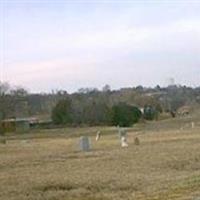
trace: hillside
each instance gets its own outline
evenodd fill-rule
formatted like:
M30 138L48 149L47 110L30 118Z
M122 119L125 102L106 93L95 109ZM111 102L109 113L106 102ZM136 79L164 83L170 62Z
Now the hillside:
M44 200L73 200L77 199L82 200L117 200L128 199L151 200L197 200L200 196L200 144L200 126L199 121L200 117L200 113L197 112L190 116L151 122L138 124L133 127L128 129L128 148L121 148L116 127L67 128L46 130L36 130L29 134L12 135L6 137L6 144L0 144L0 153L1 157L0 166L0 179L2 184L0 186L0 198L6 200ZM92 149L88 152L81 152L78 145L80 136L88 135L91 139ZM102 136L99 142L95 142L95 136L97 130L102 130ZM195 127L183 126L191 122L191 121L195 121ZM140 145L135 145L134 142L135 137L139 137Z

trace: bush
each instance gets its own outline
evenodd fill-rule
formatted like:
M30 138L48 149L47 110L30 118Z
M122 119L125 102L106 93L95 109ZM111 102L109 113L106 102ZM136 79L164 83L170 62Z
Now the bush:
M144 109L144 115L143 113L144 119L149 120L157 119L158 117L158 111L153 107L149 105L147 106L145 106Z
M112 125L116 125L115 126L119 125L121 127L128 127L139 121L139 120L141 116L142 115L140 110L137 107L129 105L125 103L119 103L118 105L114 105L112 108Z
M5 135L5 131L3 127L1 121L0 124L0 136L3 135Z
M52 112L52 121L56 124L68 124L72 123L72 112L71 103L70 99L63 99L65 100L60 100L53 109Z

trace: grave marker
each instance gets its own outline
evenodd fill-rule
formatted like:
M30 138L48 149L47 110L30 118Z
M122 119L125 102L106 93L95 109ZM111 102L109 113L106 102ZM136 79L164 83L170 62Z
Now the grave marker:
M101 134L101 132L99 131L97 131L96 136L96 141L100 140Z
M85 136L81 136L83 137L80 137L80 145L79 143L80 147L80 150L83 151L89 151L91 148L90 140L89 137Z
M121 139L121 147L128 147L128 144L125 136L122 136Z

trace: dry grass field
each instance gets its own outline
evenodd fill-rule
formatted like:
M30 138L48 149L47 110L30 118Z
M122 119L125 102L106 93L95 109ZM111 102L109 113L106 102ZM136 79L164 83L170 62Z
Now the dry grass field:
M97 143L95 140L95 132L98 128L73 128L52 130L42 130L24 135L7 136L7 144L0 144L0 199L3 200L123 200L131 200L135 199L140 200L200 200L200 125L191 130L189 125L180 130L180 122L177 120L173 121L166 120L162 122L156 122L150 123L144 126L138 125L128 131L129 148L121 148L119 138L115 128L99 128L102 132L102 138ZM80 135L89 135L92 141L92 150L89 152L80 152L78 148L79 138ZM134 138L137 136L140 140L140 145L134 145Z

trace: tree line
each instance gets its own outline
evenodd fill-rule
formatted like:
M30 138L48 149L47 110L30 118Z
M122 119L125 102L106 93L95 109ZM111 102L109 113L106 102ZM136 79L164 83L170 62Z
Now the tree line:
M50 118L52 118L55 123L78 125L83 124L89 125L116 124L120 125L129 124L128 120L125 118L131 119L131 123L135 123L142 117L146 119L156 119L160 113L165 112L173 114L181 107L185 105L193 105L195 104L200 105L200 87L193 88L185 86L180 86L174 85L166 87L160 87L159 85L153 88L149 88L140 86L129 88L124 88L117 90L111 90L110 86L106 85L100 90L93 88L82 88L72 94L68 94L68 92L64 90L53 91L49 93L44 93L34 94L30 93L23 88L22 87L14 88L7 83L0 82L0 119L15 117L44 116ZM119 119L125 120L119 124ZM126 112L125 116L121 115Z
M124 127L130 126L138 122L142 115L142 113L139 108L135 107L137 106L132 106L125 103L120 103L111 107L104 103L98 102L92 102L85 107L80 107L80 110L74 109L72 103L70 99L66 98L67 99L60 100L53 109L52 112L52 119L55 124L70 125L75 125L75 126L83 124L91 125L113 125L117 126Z

